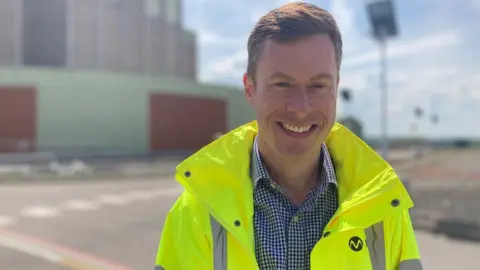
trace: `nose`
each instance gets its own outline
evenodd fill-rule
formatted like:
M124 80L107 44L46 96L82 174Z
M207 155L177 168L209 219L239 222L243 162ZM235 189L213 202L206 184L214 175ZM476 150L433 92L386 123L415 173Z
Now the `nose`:
M299 89L299 91L295 91L295 94L291 96L291 98L287 101L286 106L286 110L296 114L298 118L302 119L308 116L313 110L313 108L310 100L305 90L306 89Z

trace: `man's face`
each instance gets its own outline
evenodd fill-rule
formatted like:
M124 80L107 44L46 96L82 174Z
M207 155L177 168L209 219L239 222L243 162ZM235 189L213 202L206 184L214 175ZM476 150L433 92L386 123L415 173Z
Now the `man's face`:
M318 153L322 143L330 132L335 121L336 111L337 90L339 79L334 47L328 35L319 34L289 43L278 43L272 40L267 40L263 45L263 49L256 66L256 84L245 73L244 78L245 93L248 101L253 107L256 112L260 140L279 155L285 155L296 156L314 152Z

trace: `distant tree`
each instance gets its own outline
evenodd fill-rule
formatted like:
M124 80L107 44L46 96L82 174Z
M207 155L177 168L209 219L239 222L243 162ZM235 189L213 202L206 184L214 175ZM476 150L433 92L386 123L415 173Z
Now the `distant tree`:
M423 108L419 107L416 107L414 111L415 116L419 119L423 117L424 113L424 112Z
M347 88L345 88L341 90L341 95L343 100L348 103L349 102L352 100L352 95L351 91Z
M349 129L355 134L359 137L363 139L363 126L361 122L359 120L352 116L347 116L337 121L341 124Z

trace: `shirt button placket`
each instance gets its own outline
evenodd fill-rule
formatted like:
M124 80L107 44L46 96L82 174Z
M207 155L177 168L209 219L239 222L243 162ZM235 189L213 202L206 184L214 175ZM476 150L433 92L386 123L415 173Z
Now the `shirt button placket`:
M293 222L295 223L299 223L298 222L300 219L298 215L295 215L293 218Z

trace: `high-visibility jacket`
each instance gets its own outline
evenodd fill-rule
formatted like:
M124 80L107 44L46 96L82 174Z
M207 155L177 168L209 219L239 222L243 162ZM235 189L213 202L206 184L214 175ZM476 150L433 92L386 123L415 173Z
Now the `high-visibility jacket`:
M252 183L249 170L252 145L257 132L256 122L251 122L232 131L216 140L188 158L177 167L176 180L184 187L184 191L173 205L166 218L158 250L155 269L178 270L250 270L259 269L256 261L253 216L254 210ZM353 269L360 270L372 269L376 270L385 269L417 270L422 269L416 239L408 211L412 207L413 203L401 181L392 168L359 138L346 128L336 123L326 142L336 169L338 185L339 209L325 228L323 235L310 253L311 269Z

